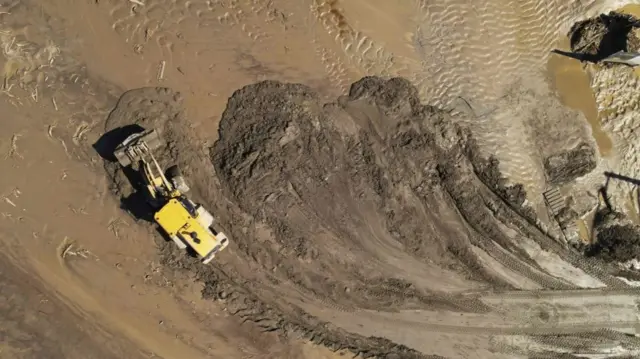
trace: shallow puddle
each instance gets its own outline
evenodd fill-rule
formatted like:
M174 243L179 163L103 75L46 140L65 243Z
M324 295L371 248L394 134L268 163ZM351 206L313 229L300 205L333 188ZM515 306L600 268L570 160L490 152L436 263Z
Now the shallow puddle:
M547 70L552 81L552 85L559 95L561 101L564 105L576 110L581 111L585 116L591 127L593 136L597 144L601 156L606 157L611 154L613 145L610 137L602 128L598 110L594 93L591 87L588 75L582 68L581 62L571 58L555 54L551 54L547 66ZM559 41L557 49L569 50L569 43L568 39L564 38Z

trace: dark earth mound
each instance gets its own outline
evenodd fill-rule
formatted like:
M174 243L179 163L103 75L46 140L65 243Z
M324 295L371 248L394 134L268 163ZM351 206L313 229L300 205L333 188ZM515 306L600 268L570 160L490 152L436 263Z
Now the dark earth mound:
M338 311L358 311L364 309L387 311L423 308L473 312L489 310L472 296L459 297L454 294L472 288L512 288L486 268L473 251L473 245L491 254L497 260L548 288L573 288L565 282L531 270L539 266L513 242L513 233L532 238L544 247L554 245L535 225L535 214L526 204L523 186L508 186L499 171L497 159L480 157L476 143L468 131L458 126L448 113L419 103L417 91L407 80L367 77L352 85L350 93L334 103L322 104L317 94L304 85L266 81L244 87L232 95L219 125L219 140L210 148L187 123L179 95L168 89L146 88L125 93L107 121L106 130L117 134L120 127L133 124L158 129L167 146L155 154L163 167L178 163L192 187L192 196L211 210L220 228L231 238L231 246L211 264L205 267L157 236L165 266L193 274L204 283L204 297L223 300L230 312L267 330L302 335L335 349L347 348L367 356L409 358L423 355L382 338L366 338L345 332L306 313L301 307ZM127 198L135 194L128 178L115 162L104 165L116 195ZM125 199L124 207L137 214Z
M570 30L568 36L570 40L571 50L575 53L587 56L588 60L598 61L611 55L619 51L627 51L632 52L640 49L640 40L633 30L640 26L640 22L634 16L615 12L611 12L608 14L602 14L597 17L588 19L575 23Z
M498 162L477 157L477 148L468 131L456 126L446 113L432 107L420 105L414 86L401 79L366 78L353 85L349 95L336 104L320 105L315 94L305 86L266 82L242 88L230 100L220 125L220 139L212 149L212 157L222 184L242 210L269 227L281 254L299 257L297 284L310 288L323 282L327 283L321 293L352 297L349 302L362 300L358 307L378 306L379 295L362 297L363 292L371 291L371 283L385 283L384 273L397 273L402 276L393 280L418 282L405 267L419 268L424 258L428 258L440 267L453 268L476 280L496 281L484 273L476 258L468 252L470 243L483 247L490 238L506 248L517 250L492 222L496 220L494 212L506 215L522 208L525 197L521 187L506 187L497 169ZM454 220L462 224L465 220L472 228L469 236L441 224ZM442 206L449 202L463 217L448 218ZM349 257L333 253L335 247L348 249ZM399 266L389 263L389 257L403 260ZM341 278L341 287L329 278ZM487 207L487 203L496 207L495 211ZM279 259L268 258L275 264Z
M203 294L206 298L225 300L227 309L245 321L251 321L266 331L279 331L284 334L301 335L335 350L349 349L366 357L399 358L437 358L432 356L426 356L382 338L368 338L348 333L324 323L285 303L279 307L277 298L260 296L259 288L274 286L278 283L250 272L237 273L233 267L219 261L204 267L194 258L190 257L160 236L155 236L163 257L162 264L185 274L195 273L197 279L205 284ZM191 196L197 200L204 201L220 222L237 225L226 232L234 239L240 239L233 242L242 251L246 251L247 260L260 260L252 256L263 250L258 245L250 246L256 238L243 233L253 223L242 216L239 210L232 207L226 207L214 199L223 198L218 192L218 187L204 146L199 146L194 131L189 128L185 119L180 95L167 88L142 88L125 93L107 120L105 128L107 141L101 145L105 154L130 133L145 129L156 128L167 145L153 153L163 168L177 163L186 177L191 180ZM135 184L135 176L121 170L117 162L105 161L105 169L115 195L123 199L123 208L130 211L135 218L145 210L130 207L129 199L136 194L131 182L132 176ZM235 264L235 267L250 269L250 265Z
M605 208L597 213L594 229L596 242L587 249L587 255L600 258L610 262L626 262L630 260L640 258L640 226L633 224L624 214L610 210Z
M544 159L544 167L546 174L549 183L556 185L564 184L589 173L595 169L596 165L596 149L591 145L584 142L567 151L552 155Z

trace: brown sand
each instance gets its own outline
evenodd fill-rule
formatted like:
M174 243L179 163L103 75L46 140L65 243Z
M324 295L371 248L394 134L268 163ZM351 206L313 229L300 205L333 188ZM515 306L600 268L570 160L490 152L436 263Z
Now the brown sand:
M542 2L515 6L496 2L478 4L414 2L390 5L383 1L171 1L77 0L47 1L0 1L0 64L3 70L0 199L0 255L1 358L334 358L349 353L390 358L430 357L512 358L540 350L518 343L519 335L567 335L607 328L628 329L635 298L610 272L560 245L535 226L521 186L511 186L502 179L498 162L485 155L499 142L497 153L525 148L519 136L492 135L487 117L450 114L447 107L458 94L474 101L504 96L517 69L526 68L537 76L546 63L545 51L553 45L558 25L594 9ZM131 190L112 164L104 164L94 147L105 131L130 122L159 127L171 146L158 156L182 164L197 194L215 214L234 244L206 269L166 243L129 203L118 203ZM552 275L536 261L554 251L573 268L566 276ZM576 277L588 277L621 290L608 297L596 289L574 293ZM418 89L403 80L358 79L376 74L407 76ZM550 289L541 294L487 291L514 289ZM538 92L509 94L508 98L531 100ZM539 244L531 254L519 246L528 239ZM532 168L527 151L515 168ZM425 100L446 107L442 110L423 105ZM575 295L588 299L587 304L576 303ZM518 27L516 36L505 30ZM457 126L476 121L478 126Z

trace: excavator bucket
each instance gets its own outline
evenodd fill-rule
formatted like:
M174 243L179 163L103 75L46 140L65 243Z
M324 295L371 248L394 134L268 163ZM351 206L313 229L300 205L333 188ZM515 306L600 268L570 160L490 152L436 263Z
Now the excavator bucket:
M147 152L151 152L161 147L162 143L156 130L154 129L133 134L128 137L118 146L114 152L114 155L122 167L128 167L131 163L136 162Z

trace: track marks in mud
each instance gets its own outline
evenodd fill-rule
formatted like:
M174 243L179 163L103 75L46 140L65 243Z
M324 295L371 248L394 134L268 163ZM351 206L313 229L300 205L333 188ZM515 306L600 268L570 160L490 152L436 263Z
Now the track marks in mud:
M469 247L473 244L506 267L545 288L563 289L576 287L546 273L514 242L521 236L535 239L548 249L552 241L530 223L536 218L526 206L523 188L509 186L501 176L496 159L482 158L471 135L445 112L420 103L417 91L407 80L370 77L353 84L348 95L334 103L322 104L315 93L306 86L267 81L240 88L229 100L221 122L219 140L210 148L211 164L199 144L184 146L190 133L178 94L168 89L147 88L126 93L107 123L107 130L130 123L132 118L145 127L158 127L169 146L157 155L163 166L174 162L182 165L195 193L216 216L218 225L232 238L232 246L211 266L202 266L168 243L160 243L164 266L193 273L204 283L205 297L225 300L230 311L268 331L303 334L334 349L346 348L363 353L409 353L406 348L349 334L325 323L338 313L369 314L374 323L382 324L387 311L397 309L439 308L450 311L481 312L496 310L473 297L460 297L450 293L469 288L510 288L499 276L483 269L483 263ZM126 182L117 179L117 165L106 166L116 193L123 194ZM530 314L533 321L541 310L533 309ZM446 277L446 287L437 287Z
M315 38L313 42L316 52L316 54L324 66L330 83L336 89L342 93L346 93L350 82L349 70L345 66L338 55L332 50L320 45Z
M265 82L239 89L230 100L220 128L220 139L211 150L218 178L214 178L197 149L183 146L188 132L177 95L170 90L149 88L124 94L107 122L107 130L135 121L145 127L158 127L169 146L157 155L162 164L178 162L193 185L195 192L217 216L218 222L233 239L233 247L212 266L202 267L179 251L165 251L165 265L192 270L205 284L205 295L225 299L237 314L269 330L301 331L332 347L359 351L375 343L327 327L322 321L302 312L297 305L340 311L362 308L377 309L435 307L467 311L484 310L478 301L424 290L446 276L450 287L468 288L473 282L456 277L455 272L471 273L468 266L472 263L477 280L500 280L491 276L477 277L482 271L480 264L465 248L470 240L480 246L487 235L497 238L488 209L480 209L487 200L502 211L512 211L488 192L477 194L465 190L476 184L474 170L483 171L482 167L474 168L466 154L465 133L448 121L445 114L433 108L421 106L414 88L401 78L386 82L377 78L367 78L354 85L345 103L321 106L315 93L304 86ZM461 211L464 217L474 222L469 231L474 234L448 243L448 228L424 229L424 223L442 223L426 204L438 202L437 208ZM106 167L117 194L126 195L128 185L118 174L117 164ZM444 260L452 266L449 270L438 269ZM490 175L483 180L493 185L497 179ZM449 200L437 194L443 190L450 195ZM402 178L405 173L414 173L411 179ZM431 238L430 230L443 235ZM395 273L406 277L391 277L386 273Z
M330 83L342 93L346 93L352 80L351 75L352 71L357 70L350 66L343 60L344 48L340 49L340 55L330 48L326 47L320 37L315 32L312 41L315 48L316 55L324 66ZM326 2L321 0L315 0L310 7L310 13L313 18L320 20L321 26L336 42L342 33L348 33L352 30L342 15L339 10L335 9L337 1ZM334 28L338 28L338 33L335 32Z
M180 31L179 25L191 24L201 31L210 30L211 25L218 22L214 12L219 2L199 2L174 0L170 1L153 1L146 1L144 6L130 2L111 1L110 14L112 18L112 26L114 30L134 44L145 43L153 40L163 42L170 39L174 41L178 38Z
M274 8L271 1L253 0L248 2L235 0L228 1L218 0L209 1L177 0L165 1L151 0L142 5L128 2L112 1L112 6L109 12L112 18L113 29L140 51L147 46L158 46L161 50L170 54L176 52L176 46L184 47L185 43L206 43L207 37L222 36L225 29L236 29L242 33L252 42L259 42L270 36L261 26L268 22L281 20L287 15Z

